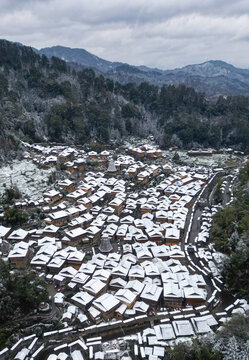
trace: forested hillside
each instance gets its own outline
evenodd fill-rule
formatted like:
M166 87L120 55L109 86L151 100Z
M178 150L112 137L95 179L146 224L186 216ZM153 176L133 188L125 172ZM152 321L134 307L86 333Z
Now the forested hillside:
M240 170L239 176L239 180L235 194L236 198L232 204L219 211L214 217L214 221L211 230L211 236L217 250L220 251L228 256L226 261L224 262L223 273L227 287L230 290L237 295L249 299L249 163L247 163L245 167Z
M231 147L245 151L249 151L249 98L240 96L223 98L219 98L216 103L207 103L205 95L183 85L177 86L164 86L160 89L153 85L144 82L139 85L132 83L122 84L95 74L92 69L85 69L77 72L71 68L63 60L53 57L49 59L45 56L39 56L31 48L0 40L0 126L1 156L12 156L18 148L20 140L41 142L51 141L83 144L91 138L104 142L121 138L128 135L145 136L151 133L163 147L174 145L190 148L194 146Z

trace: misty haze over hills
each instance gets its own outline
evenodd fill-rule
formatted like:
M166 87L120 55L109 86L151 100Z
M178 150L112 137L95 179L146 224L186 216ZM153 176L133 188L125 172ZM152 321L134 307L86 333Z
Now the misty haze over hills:
M223 95L249 95L249 69L240 69L223 61L213 60L208 61L201 64L189 65L184 67L171 70L163 70L151 68L144 66L135 66L119 62L113 62L102 59L94 55L83 49L65 47L61 46L54 46L38 50L34 49L37 53L46 55L48 57L56 56L68 62L76 64L85 67L91 67L104 75L122 83L133 82L139 83L146 81L159 86L166 84L172 84L177 85L183 83L188 86L193 87L196 91L205 92L208 97Z

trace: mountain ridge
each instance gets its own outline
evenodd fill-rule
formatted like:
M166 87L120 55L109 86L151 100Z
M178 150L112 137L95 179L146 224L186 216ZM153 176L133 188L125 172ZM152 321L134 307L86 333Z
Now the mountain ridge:
M122 65L128 65L137 68L142 71L155 71L163 73L172 72L177 71L184 70L191 67L199 67L207 64L211 64L223 66L228 68L236 69L241 71L245 71L249 73L249 69L237 67L232 64L226 62L222 60L213 60L213 59L205 61L201 63L197 63L185 65L181 67L177 67L172 69L165 69L155 68L144 65L135 65L117 61L112 61L104 59L82 48L73 48L60 45L55 45L55 46L40 48L42 49L38 49L32 48L37 52L45 55L51 57L45 54L52 51L54 57L57 50L62 50L73 53L74 52L80 53L81 52L89 57L90 55L100 61L103 61L109 64L112 64L117 66ZM68 62L75 62L71 59L66 60L68 59L63 59Z
M109 61L101 58L91 53L84 49L66 47L58 45L44 48L39 50L35 49L36 52L41 55L43 54L50 58L53 56L59 57L69 63L77 64L80 66L93 68L101 73L105 76L122 83L133 82L139 84L144 81L161 87L165 84L177 85L182 84L193 87L196 91L205 92L207 97L217 97L220 95L244 95L249 96L249 69L244 69L238 68L233 65L221 60L209 60L199 64L193 64L182 67L169 70L164 70L156 68L151 68L143 65L137 66L125 63L114 61Z

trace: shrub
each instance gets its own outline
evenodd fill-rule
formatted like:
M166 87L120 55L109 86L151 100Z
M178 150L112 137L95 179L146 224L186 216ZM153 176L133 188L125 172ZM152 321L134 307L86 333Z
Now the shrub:
M18 199L22 198L22 195L20 191L17 187L18 186L13 186L9 188L6 188L2 197L2 200L4 204L12 204L14 199Z
M4 213L4 215L3 219L6 224L12 226L21 225L27 222L28 218L28 215L24 212L21 210L14 208L7 208Z

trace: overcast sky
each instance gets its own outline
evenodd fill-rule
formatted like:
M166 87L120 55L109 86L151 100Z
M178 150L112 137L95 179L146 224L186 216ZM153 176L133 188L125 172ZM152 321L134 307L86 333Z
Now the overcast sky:
M107 60L125 62L136 65L144 65L166 69L170 69L190 64L199 63L212 59L223 60L239 67L249 68L249 0L125 0L0 0L0 38L18 42L39 48L56 45L83 48Z

